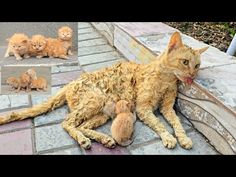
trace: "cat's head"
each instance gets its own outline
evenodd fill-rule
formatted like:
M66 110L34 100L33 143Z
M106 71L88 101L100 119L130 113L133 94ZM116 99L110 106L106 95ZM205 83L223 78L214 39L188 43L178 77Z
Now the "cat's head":
M187 46L182 43L182 40L179 32L175 32L171 37L165 54L166 56L164 62L165 67L175 74L176 77L183 82L190 84L194 81L193 80L196 76L200 67L201 62L200 58L202 53L208 49L208 47L206 47L199 49L191 49L193 48Z
M22 33L16 33L10 38L6 40L10 43L9 44L10 48L15 51L18 52L25 50L27 50L29 46L29 40L28 36Z
M71 40L73 34L73 30L69 27L68 26L64 26L58 29L58 36L61 40L65 40L66 41Z
M37 75L35 69L33 68L29 68L31 69L28 69L25 73L30 76L31 79L36 80L37 79Z
M32 36L32 37L30 41L31 48L35 51L39 52L45 49L46 45L47 45L47 41L45 37L42 35L36 35Z
M130 103L125 100L121 100L117 102L116 105L115 110L116 114L127 112L131 112L132 107L131 103Z

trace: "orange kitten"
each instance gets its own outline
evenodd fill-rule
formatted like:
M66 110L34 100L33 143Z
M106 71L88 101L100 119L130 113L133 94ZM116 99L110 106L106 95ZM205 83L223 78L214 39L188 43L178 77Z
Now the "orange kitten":
M131 104L128 102L124 100L121 100L117 102L115 107L115 111L117 115L113 122L111 126L111 132L112 136L119 145L123 146L127 146L132 143L132 136L134 129L134 123L136 120L136 116L131 111Z
M31 81L30 88L32 89L36 89L38 91L42 90L45 91L47 90L47 83L46 79L45 79L42 77L39 78Z
M19 85L19 79L15 77L9 77L6 81L6 83L10 86L11 86L10 92L11 91L17 89L18 89Z
M58 29L58 37L61 42L62 42L67 51L68 56L69 55L73 55L72 50L72 41L73 31L70 27L66 26L64 26Z
M52 38L47 38L47 46L45 50L46 50L47 54L50 58L55 57L53 58L69 59L67 55L67 50L63 45L63 43L56 39Z
M28 69L25 73L30 76L31 80L36 79L37 79L37 74L34 68L29 68L31 69Z
M32 37L30 41L29 54L31 56L36 56L36 58L41 58L48 55L47 54L47 53L45 49L46 49L47 43L47 39L42 35L36 35L32 36Z
M24 34L23 34L17 33L19 34L15 34L9 39L7 39L8 43L8 47L6 52L5 54L5 58L9 57L9 56L13 55L15 56L17 60L22 60L22 58L29 58L28 52L29 46L29 37Z
M26 89L27 93L28 92L30 88L31 78L28 74L24 73L22 73L19 79L19 86L17 90L18 93L21 89Z

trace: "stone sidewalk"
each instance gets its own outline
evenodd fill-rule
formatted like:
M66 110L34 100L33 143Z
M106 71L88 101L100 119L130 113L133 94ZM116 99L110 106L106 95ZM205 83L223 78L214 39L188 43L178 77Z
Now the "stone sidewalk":
M189 121L179 113L182 122L187 133L192 139L194 143L193 149L189 150L184 150L178 145L175 149L171 150L164 148L159 136L155 134L152 130L139 121L136 122L135 127L136 130L134 135L135 137L134 143L127 147L117 147L113 149L108 149L97 143L94 141L90 150L83 150L78 145L62 128L60 124L68 112L67 106L64 106L48 114L39 116L34 119L30 119L18 122L15 122L0 126L0 154L82 154L80 155L105 154L115 155L124 154L187 154L219 154L207 141L200 133L196 131ZM55 94L57 90L70 81L77 78L82 72L93 71L113 64L117 62L125 60L121 54L116 49L109 45L107 41L92 27L90 23L79 23L78 34L79 32L78 42L79 66L52 66L52 95ZM12 95L0 95L0 114L5 114L9 111L18 110L35 105L42 102L47 99L50 95L45 95L41 96L35 95L22 95L18 96ZM97 130L109 134L111 122L109 122ZM157 112L161 120L171 133L173 133L172 129L165 121L161 115Z

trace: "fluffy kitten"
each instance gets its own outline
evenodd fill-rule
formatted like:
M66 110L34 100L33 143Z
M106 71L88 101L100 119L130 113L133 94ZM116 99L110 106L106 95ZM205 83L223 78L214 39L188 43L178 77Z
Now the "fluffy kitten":
M55 57L53 58L69 59L69 57L67 55L67 49L64 47L62 42L56 39L52 38L47 38L47 47L45 49L47 53L47 54L50 58Z
M45 79L42 77L39 78L31 81L30 88L32 89L36 89L38 91L42 90L45 91L47 90L47 83L46 79Z
M124 100L121 100L117 102L115 108L115 112L117 115L113 122L111 126L111 132L112 136L117 143L122 146L127 146L132 143L132 136L134 129L134 123L136 120L136 116L131 111L131 104L128 102Z
M19 81L20 82L18 78L14 77L9 77L6 81L6 83L10 86L11 86L10 92L11 91L17 89L18 89L19 85Z
M37 75L35 70L32 68L31 68L26 71L27 72L22 73L19 79L19 86L17 92L21 91L19 90L22 89L26 89L27 92L30 91L30 85L32 81L33 80L37 79Z
M9 56L13 55L15 56L17 60L22 60L22 58L29 58L28 52L29 48L29 40L28 36L22 33L15 33L11 38L7 39L8 42L8 46L7 50L5 54L5 58L9 57Z
M62 42L64 47L66 48L68 56L69 55L73 55L72 50L72 41L73 31L70 27L66 26L64 26L58 29L58 39Z
M47 51L45 50L47 46L47 39L42 35L34 35L30 40L29 55L32 56L36 56L36 58L41 58L45 56L47 56Z

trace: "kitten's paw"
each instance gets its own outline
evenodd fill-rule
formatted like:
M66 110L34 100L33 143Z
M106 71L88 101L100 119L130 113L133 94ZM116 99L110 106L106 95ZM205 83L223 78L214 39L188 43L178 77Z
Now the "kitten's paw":
M24 55L24 59L25 57L26 59L30 57L29 55Z
M102 138L101 143L106 147L110 148L114 148L116 144L116 143L113 138L112 138L108 136L104 138Z
M80 142L81 147L85 149L89 149L91 146L91 142L89 138L83 138L85 139Z
M172 137L174 136L172 135L168 132L165 132L160 135L164 146L170 149L172 149L176 146L177 142L176 138Z
M73 55L73 52L69 51L68 54L69 55Z
M4 57L7 58L11 56L9 54L5 54Z
M16 60L20 61L21 59L22 61L22 57L16 57Z
M44 57L42 56L36 56L36 58L40 59Z
M185 149L191 149L193 145L192 141L189 137L185 136L184 137L178 138L179 143L181 146L182 147Z

